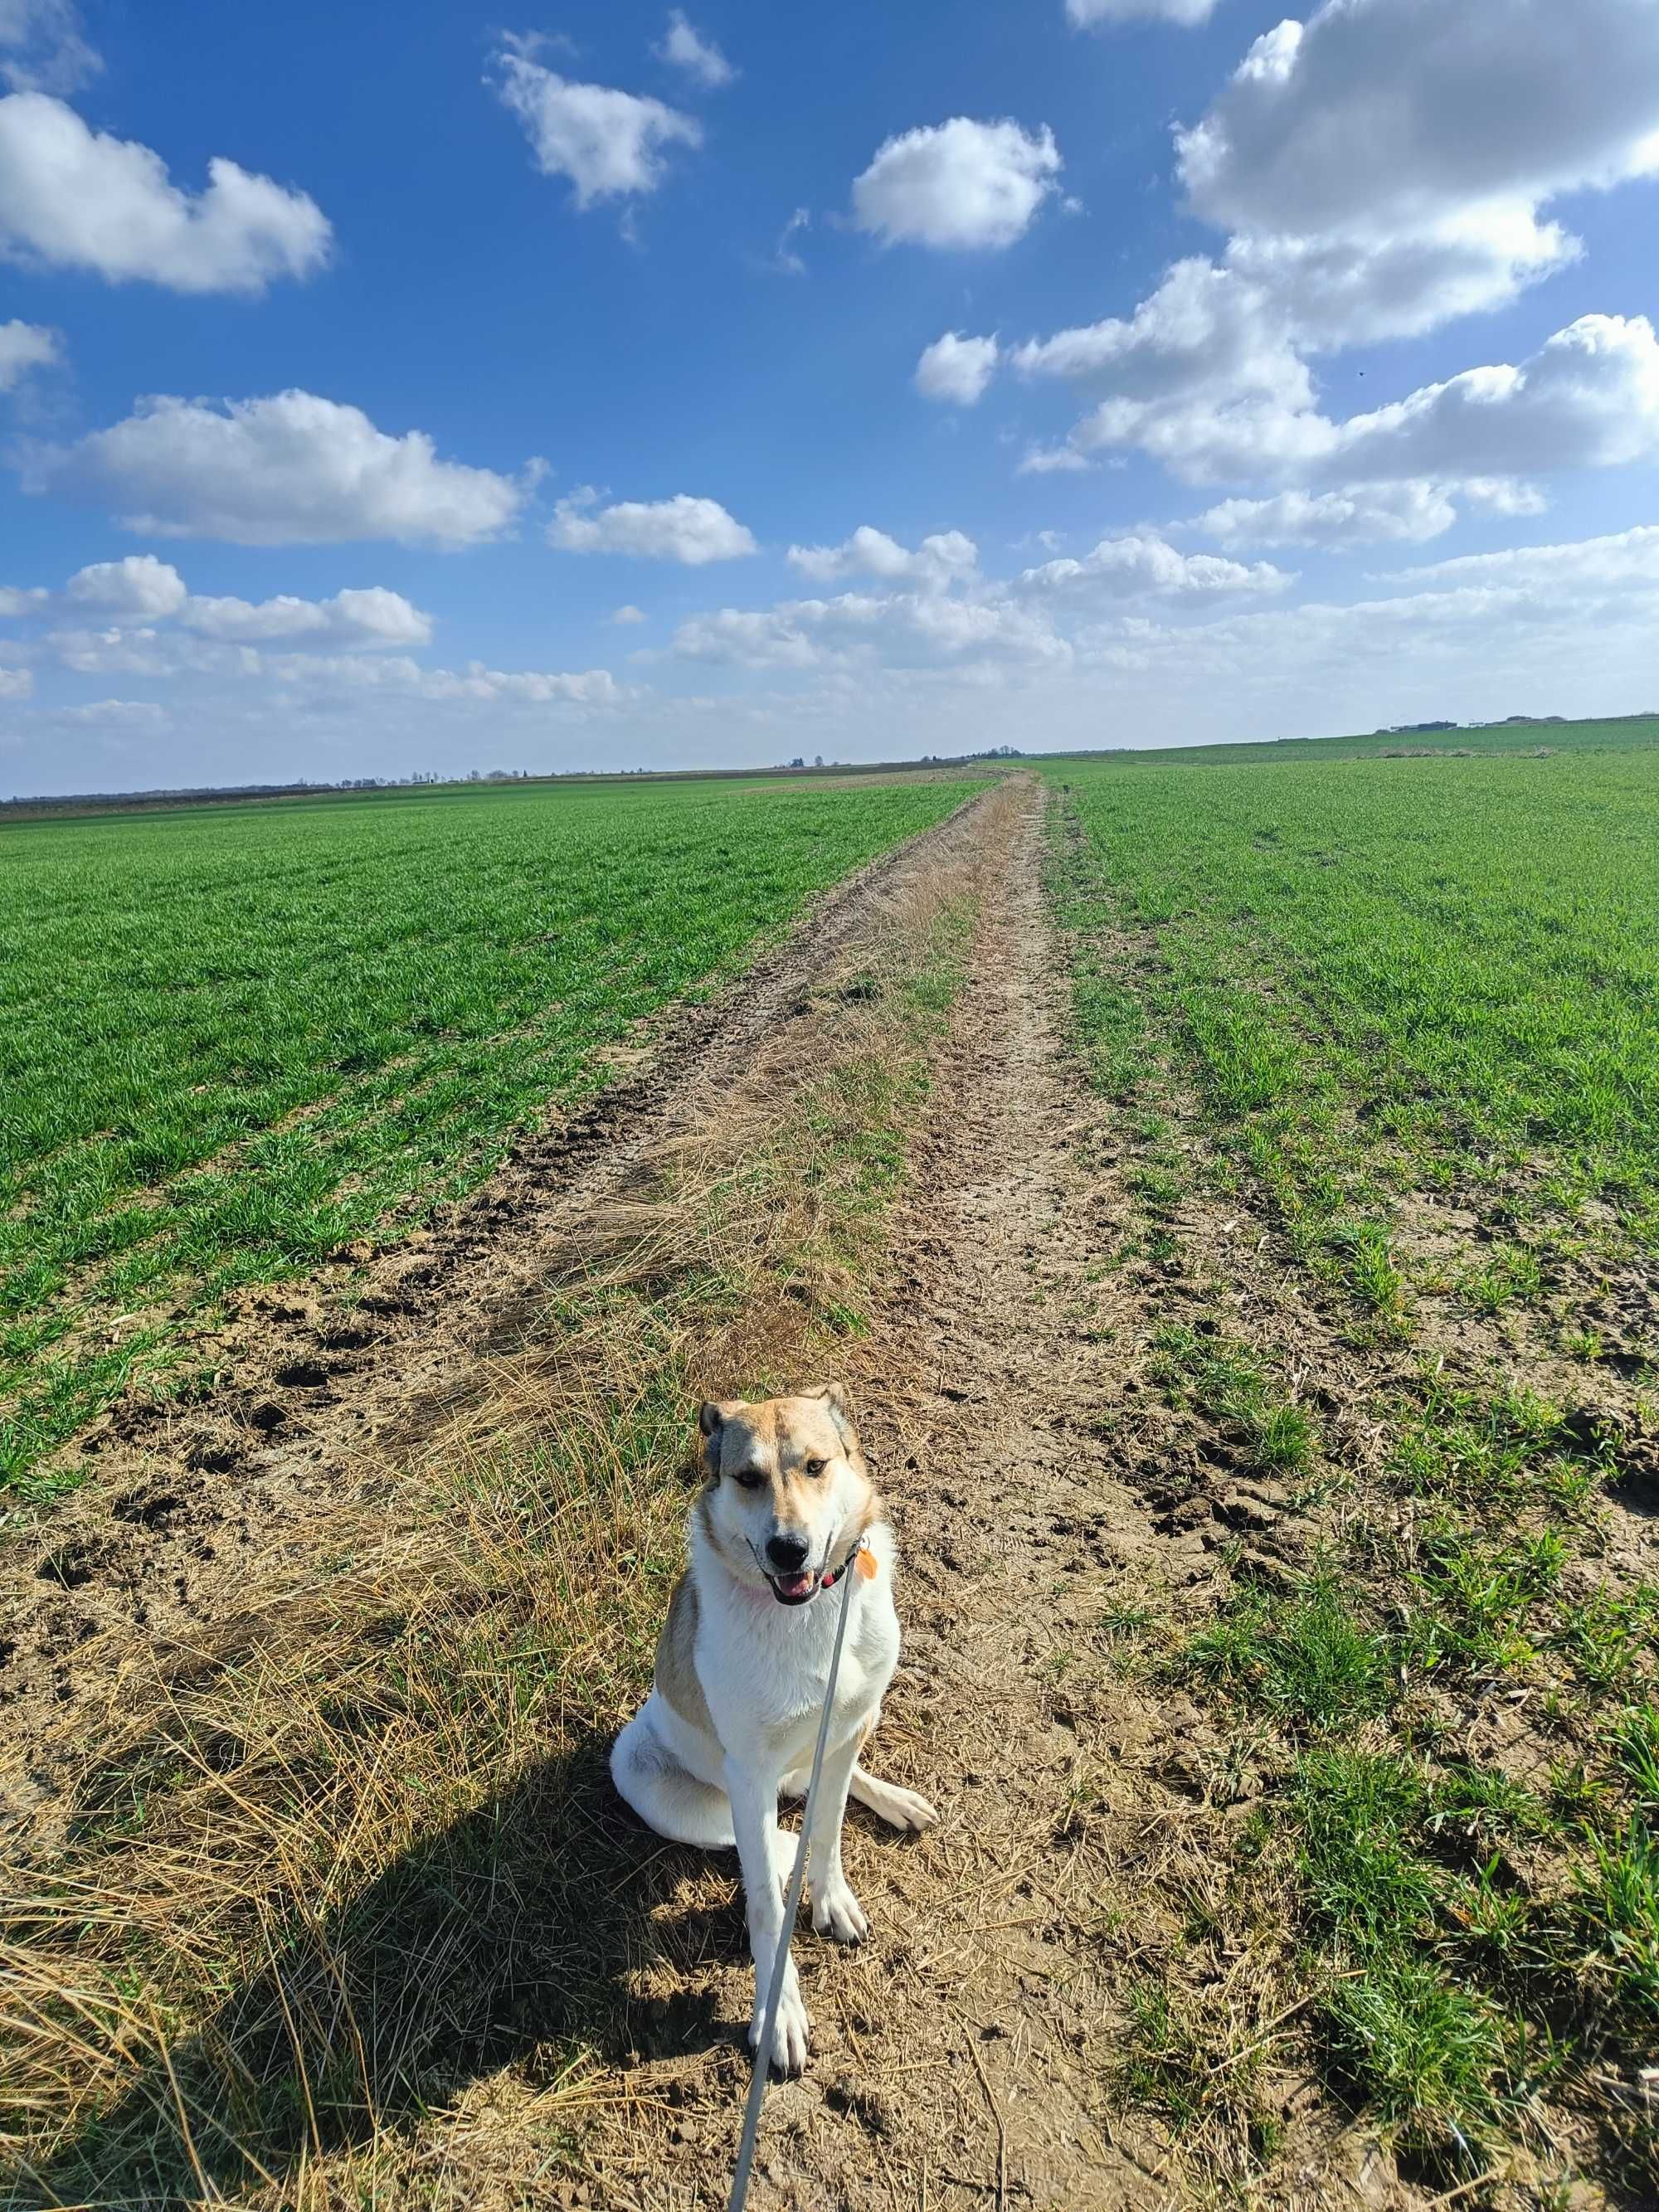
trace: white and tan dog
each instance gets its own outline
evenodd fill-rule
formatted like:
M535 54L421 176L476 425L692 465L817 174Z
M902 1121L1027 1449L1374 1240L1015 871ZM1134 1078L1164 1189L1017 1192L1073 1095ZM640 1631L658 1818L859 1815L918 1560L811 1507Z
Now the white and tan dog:
M658 1650L653 1692L613 1745L611 1769L620 1793L652 1829L676 1842L738 1850L757 1984L750 2043L759 2045L765 1987L782 1929L781 1905L794 1858L794 1838L777 1828L778 1797L805 1793L827 1686L842 1588L861 1538L876 1572L853 1572L851 1607L808 1852L815 1929L844 1943L861 1940L869 1924L842 1870L841 1834L849 1793L897 1829L922 1829L938 1818L926 1799L871 1777L858 1763L897 1661L900 1637L892 1595L896 1551L840 1384L795 1396L704 1404L699 1416L705 1486L690 1516L688 1570L676 1588ZM809 2024L792 1958L786 1973L769 2060L790 2073L805 2065Z

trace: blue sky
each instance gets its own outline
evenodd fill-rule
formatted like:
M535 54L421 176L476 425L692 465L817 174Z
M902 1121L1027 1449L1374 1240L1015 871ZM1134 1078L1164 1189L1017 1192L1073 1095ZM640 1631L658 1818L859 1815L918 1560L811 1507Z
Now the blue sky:
M570 5L491 25L452 0L386 10L0 0L0 793L489 768L676 765L1314 734L1432 716L1659 706L1650 643L1659 605L1659 361L1650 240L1659 180L1659 5L1636 0L1324 0L1292 21L1254 0L853 0L830 15L727 0L690 8Z

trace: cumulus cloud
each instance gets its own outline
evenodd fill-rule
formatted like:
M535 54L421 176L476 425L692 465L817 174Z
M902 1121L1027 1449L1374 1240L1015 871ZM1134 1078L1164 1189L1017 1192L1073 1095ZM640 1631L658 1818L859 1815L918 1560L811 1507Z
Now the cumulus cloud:
M248 672L270 675L286 686L317 690L344 687L404 696L428 702L606 708L618 704L625 695L608 670L599 669L582 672L501 671L474 659L459 670L426 668L405 656L334 658L307 654L253 656Z
M1224 544L1336 549L1367 544L1426 542L1450 530L1466 507L1513 517L1542 513L1546 501L1535 488L1508 477L1444 482L1408 478L1396 482L1351 484L1332 491L1291 490L1266 499L1233 499L1220 503L1196 519L1192 527Z
M348 587L321 601L284 593L257 604L239 598L191 594L176 568L147 553L82 567L57 592L40 587L0 589L0 615L14 619L67 619L70 623L100 623L101 628L58 628L46 640L67 665L164 672L179 663L165 626L216 644L256 645L280 641L358 649L425 645L432 636L433 620L400 594L382 586Z
M849 574L867 574L890 580L909 580L925 588L941 589L974 575L977 566L977 550L972 539L957 531L925 537L915 550L908 550L887 534L863 525L839 546L790 546L787 556L791 563L815 581L830 582Z
M1087 471L1092 465L1085 455L1073 445L1066 444L1046 447L1033 443L1028 446L1016 468L1016 475L1038 475Z
M696 119L656 100L599 85L569 81L530 58L521 43L503 48L495 58L495 90L524 129L542 174L567 177L574 189L576 205L585 210L602 199L647 195L657 190L666 176L665 149L681 144L694 148L702 144L702 129Z
M184 626L199 636L226 642L258 644L300 638L318 643L381 647L424 645L431 641L433 619L398 593L381 586L343 589L326 600L314 601L284 593L256 604L234 597L190 596L179 611Z
M1184 555L1152 532L1139 532L1102 540L1084 559L1060 558L1024 571L1019 581L1023 590L1041 594L1086 595L1092 598L1192 599L1232 593L1279 592L1294 580L1267 562L1247 566L1226 558L1206 555Z
M66 447L41 448L27 458L23 488L106 503L130 529L165 537L198 537L262 546L386 538L403 544L457 547L495 538L512 523L526 495L526 482L438 458L431 437L417 429L397 437L380 431L361 410L292 389L267 398L214 403L161 396L142 400L129 418Z
M1413 475L1455 468L1494 475L1622 465L1659 451L1659 341L1648 318L1589 315L1554 335L1525 363L1477 368L1417 391L1405 399L1334 427L1333 455L1353 475Z
M1510 549L1493 553L1462 556L1401 572L1386 580L1413 592L1450 586L1461 588L1481 586L1510 591L1551 591L1566 594L1594 594L1606 589L1648 591L1659 586L1659 526L1648 526L1593 539Z
M72 607L105 614L113 620L155 621L175 615L186 602L186 587L175 568L148 553L84 567L69 580L63 596Z
M15 319L0 325L0 395L14 391L33 371L56 364L61 358L61 341L56 331Z
M682 494L654 502L625 501L600 507L592 489L584 489L559 502L548 532L549 542L561 550L580 553L621 553L696 566L753 554L758 550L751 533L715 501Z
M33 673L29 668L0 665L0 700L22 700L32 696L33 686Z
M681 9L672 10L664 38L652 49L658 59L682 70L704 88L718 89L732 82L738 73L717 44L697 32Z
M915 384L922 396L938 402L972 407L981 398L995 371L999 357L999 340L994 337L971 337L948 331L923 351L915 373Z
M1163 21L1188 28L1206 21L1214 10L1218 0L1066 0L1066 16L1076 26L1085 27L1100 24L1139 21Z
M1516 0L1447 8L1443 0L1325 0L1306 23L1287 20L1257 40L1208 114L1176 137L1180 171L1195 212L1233 231L1300 234L1350 231L1388 235L1439 222L1449 210L1493 204L1530 207L1579 186L1603 186L1659 168L1659 14L1648 0L1575 0L1571 9Z
M1616 466L1646 457L1659 447L1659 343L1647 318L1590 315L1556 334L1523 364L1479 367L1368 413L1336 422L1320 412L1302 364L1271 350L1218 347L1213 360L1168 345L1135 350L1133 325L1101 325L1022 350L1028 374L1049 372L1058 349L1127 331L1114 397L1101 402L1072 434L1083 449L1139 447L1191 483L1298 477L1313 488L1403 478L1522 477L1566 469ZM1151 368L1150 386L1138 380Z
M83 36L77 11L70 0L0 0L0 77L11 89L69 93L102 70L102 61Z
M1361 437L1318 413L1310 361L1346 346L1423 335L1455 318L1500 307L1580 256L1581 244L1548 210L1561 196L1659 173L1659 15L1650 0L1591 0L1570 12L1517 0L1447 9L1439 0L1323 0L1304 23L1288 20L1257 40L1207 113L1176 134L1178 165L1192 212L1230 234L1217 256L1176 262L1134 309L1005 349L1000 358L1025 377L1064 377L1089 390L1095 404L1070 441L1078 450L1137 447L1194 482L1282 477L1307 468L1319 493L1374 471ZM1471 404L1486 393L1455 378L1437 404L1413 398L1422 451L1378 474L1507 473L1534 464L1510 449L1524 396L1503 391L1485 437ZM1614 452L1616 439L1589 431L1584 377L1529 374L1524 398L1542 441L1569 451L1574 410L1591 452ZM1429 454L1431 414L1468 450ZM1403 447L1407 428L1396 419L1373 426L1376 440ZM1541 386L1555 386L1556 420L1547 432ZM1590 378L1609 386L1619 380L1605 360ZM1639 425L1625 442L1646 450Z
M632 626L645 623L647 618L644 611L638 605L629 603L619 606L613 611L609 618L612 623L620 626Z
M209 161L206 190L192 196L173 183L160 156L142 144L92 131L70 106L45 93L27 91L0 99L0 255L17 262L87 270L113 282L144 280L184 293L261 293L276 278L308 276L328 260L333 234L327 219L310 198L219 156Z
M1071 648L1043 612L996 596L964 601L933 593L844 594L833 599L792 600L760 611L726 608L686 621L675 633L672 649L682 658L749 666L803 669L850 665L921 665L985 658L1039 665L1069 662Z
M1030 135L1012 119L987 123L958 116L937 127L915 129L887 140L852 186L854 218L858 227L888 243L909 242L948 250L1006 249L1023 235L1054 185L1063 162L1048 127Z

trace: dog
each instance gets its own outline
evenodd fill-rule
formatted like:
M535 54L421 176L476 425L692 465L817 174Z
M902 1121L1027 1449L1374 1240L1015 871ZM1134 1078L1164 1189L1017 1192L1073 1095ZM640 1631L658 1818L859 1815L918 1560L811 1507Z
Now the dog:
M749 2042L759 2050L766 1987L783 1929L782 1901L793 1866L794 1838L777 1827L778 1799L806 1791L842 1602L851 1607L817 1798L807 1844L814 1929L843 1944L863 1940L869 1924L842 1868L841 1835L849 1794L896 1829L920 1832L939 1817L926 1799L874 1778L860 1763L899 1656L900 1635L893 1595L896 1544L860 1448L845 1390L833 1383L788 1397L704 1403L698 1418L703 1487L690 1516L688 1569L676 1587L658 1648L652 1692L615 1741L610 1766L619 1793L652 1830L676 1842L738 1850L757 1986ZM787 1966L769 2059L781 2072L799 2073L805 2064L810 2026L792 1956Z

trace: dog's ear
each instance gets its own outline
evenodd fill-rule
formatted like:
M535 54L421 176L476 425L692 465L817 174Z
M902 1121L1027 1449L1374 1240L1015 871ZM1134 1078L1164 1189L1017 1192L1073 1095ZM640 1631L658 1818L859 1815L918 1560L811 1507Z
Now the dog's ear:
M720 1441L720 1433L725 1423L742 1409L745 1401L702 1401L698 1409L699 1441L703 1468L711 1476L717 1470Z
M805 1394L824 1401L844 1445L856 1449L858 1441L850 1404L844 1385L836 1380L818 1387Z

